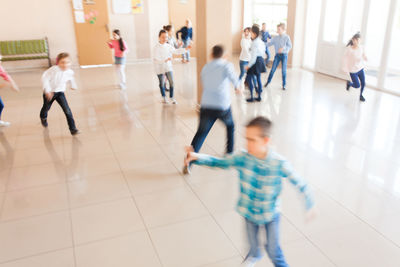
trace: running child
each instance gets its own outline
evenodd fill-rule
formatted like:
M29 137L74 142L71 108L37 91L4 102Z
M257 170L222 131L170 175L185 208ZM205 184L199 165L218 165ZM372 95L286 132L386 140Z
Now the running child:
M282 63L282 89L286 91L286 78L287 66L288 54L291 48L292 48L292 44L289 35L285 34L286 26L283 22L277 25L277 30L278 36L273 37L269 43L267 43L267 46L274 46L275 50L275 56L270 73L269 74L267 82L265 85L266 88L269 85L278 66L281 61Z
M163 103L167 104L168 102L165 91L166 84L165 77L167 78L170 86L169 91L170 99L173 104L178 104L174 97L174 84L173 79L172 56L174 54L183 54L187 52L191 47L181 48L176 49L168 43L168 36L166 30L161 30L159 33L159 40L154 48L153 52L153 56L155 68L156 73L159 80L159 84L161 95L163 99Z
M239 214L245 219L247 236L250 248L244 262L246 267L253 267L262 257L262 253L259 245L258 236L259 229L265 227L267 243L265 248L270 259L276 267L288 267L287 263L281 248L279 237L280 233L279 229L280 225L280 197L282 190L283 180L286 179L297 188L304 198L305 206L308 212L307 216L309 220L316 214L313 208L314 202L309 187L292 169L289 163L281 156L270 149L268 145L270 140L272 124L270 120L264 117L257 117L249 122L246 127L247 150L224 158L218 158L207 155L194 153L192 147L186 148L187 156L185 163L187 167L192 162L195 164L224 169L235 168L239 173L240 194L236 209Z
M11 87L13 90L18 91L20 90L15 82L8 74L2 66L1 63L2 56L0 54L0 89L4 88L5 87ZM0 95L0 127L5 127L10 126L10 123L2 120L2 112L4 108L4 104Z
M126 59L126 55L128 51L128 48L126 42L122 39L121 35L120 30L116 29L113 32L113 39L111 40L107 43L110 48L114 50L114 54L116 70L117 75L119 79L119 83L120 89L125 90L126 88L126 76L125 69Z
M48 113L54 101L56 101L61 107L66 117L68 124L70 132L73 136L79 133L78 129L76 128L74 119L66 98L64 93L68 82L72 83L71 84L71 89L77 90L77 86L74 77L74 72L71 68L71 61L70 57L68 53L60 53L57 57L55 66L53 66L44 72L42 76L43 91L43 104L42 108L40 112L40 117L43 127L47 127L48 125L47 119Z

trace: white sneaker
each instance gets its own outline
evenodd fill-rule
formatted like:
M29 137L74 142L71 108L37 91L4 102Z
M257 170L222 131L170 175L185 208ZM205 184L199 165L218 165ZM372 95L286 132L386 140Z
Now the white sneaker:
M168 104L168 101L166 97L163 97L162 103L164 104Z
M257 260L253 258L248 258L247 260L243 262L242 266L245 267L255 267L256 264L258 260Z
M0 119L0 127L7 127L11 125L9 122L1 121Z
M170 99L172 104L177 104L177 103L176 99L172 98Z
M122 83L119 84L121 85L119 85L121 90L126 90L127 86L126 88L126 84Z

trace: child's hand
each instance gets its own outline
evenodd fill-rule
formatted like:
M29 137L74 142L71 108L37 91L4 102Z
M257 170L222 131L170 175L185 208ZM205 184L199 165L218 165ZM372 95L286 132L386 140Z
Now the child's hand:
M186 50L190 50L192 48L192 44L191 44L187 46L186 49Z
M318 212L315 206L313 207L309 210L307 211L306 216L306 222L308 223L316 218L314 217L317 217L318 213Z
M246 71L249 69L249 66L246 66L244 67Z
M52 97L53 99L54 93L52 92L48 93L45 93L45 96L48 101L51 101Z
M173 59L169 58L164 61L166 62L171 61Z
M283 52L283 48L279 48L278 53L282 53Z

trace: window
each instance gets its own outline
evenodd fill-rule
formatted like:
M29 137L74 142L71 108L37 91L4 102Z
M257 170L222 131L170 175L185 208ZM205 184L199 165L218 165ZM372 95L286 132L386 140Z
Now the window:
M324 25L323 40L327 42L337 42L338 39L340 22L342 5L342 0L326 0L325 15Z
M346 12L344 28L343 41L344 44L348 44L347 43L355 33L361 31L362 19L363 18L364 0L347 0Z
M253 6L252 15L252 23L256 23L260 25L264 22L266 23L267 27L270 31L276 31L276 25L282 22L287 23L288 0L253 0L252 8Z
M304 59L303 63L305 67L313 69L315 68L318 39L318 35L320 22L321 6L321 0L308 0L307 10L306 17L305 38L304 51Z
M385 79L385 85L384 87L390 91L400 93L400 49L399 51L400 43L400 3L398 0L394 18L392 34L390 40L390 46L388 62L388 67Z

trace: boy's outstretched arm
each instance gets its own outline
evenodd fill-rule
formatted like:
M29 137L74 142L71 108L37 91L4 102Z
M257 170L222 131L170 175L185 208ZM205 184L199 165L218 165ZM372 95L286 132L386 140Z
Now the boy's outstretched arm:
M290 183L294 185L304 197L305 200L306 210L309 211L314 207L314 199L309 186L308 185L303 179L294 172L292 168L288 162L284 162L282 166L282 171L285 177L289 179Z
M226 169L236 164L236 156L234 155L223 158L214 157L209 155L196 153L194 152L192 147L186 147L185 152L186 150L185 166L187 166L192 162L197 165L202 165L210 167L214 167L219 168Z

